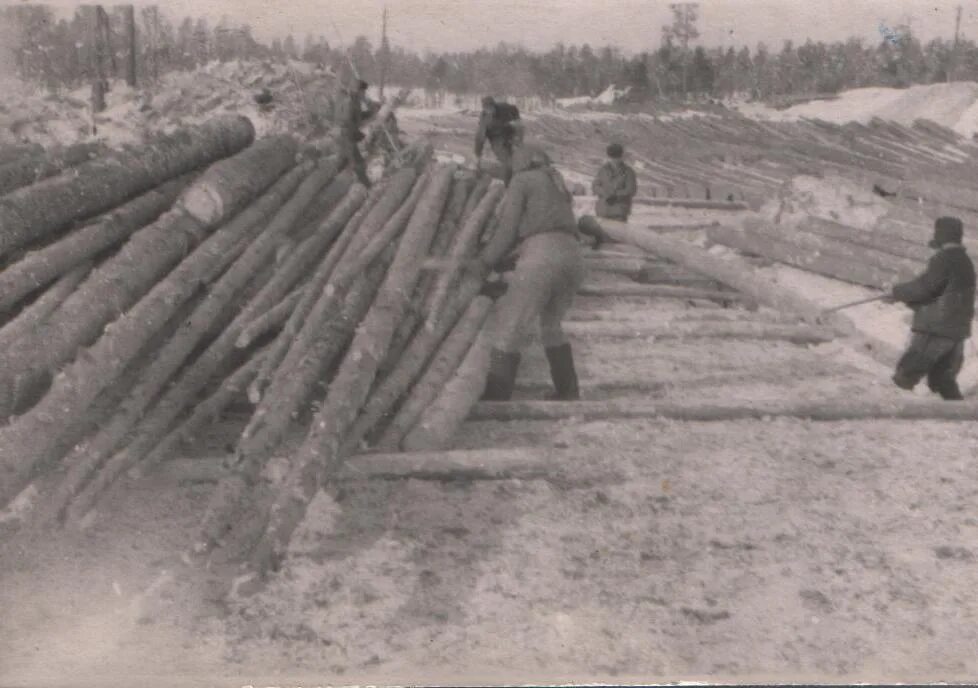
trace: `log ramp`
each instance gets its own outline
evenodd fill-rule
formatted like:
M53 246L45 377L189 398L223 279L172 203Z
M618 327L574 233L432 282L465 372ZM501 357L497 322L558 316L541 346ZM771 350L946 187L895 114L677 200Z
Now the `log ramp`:
M31 527L82 526L117 479L170 474L215 484L202 522L184 557L191 565L211 563L219 550L246 551L248 577L260 582L280 567L293 533L320 487L342 479L543 479L554 472L552 453L537 449L450 450L461 424L472 421L644 418L713 421L791 417L823 421L881 418L975 420L976 406L912 401L888 403L699 404L629 399L551 403L527 401L479 403L491 350L492 303L479 294L485 276L467 267L433 273L420 269L426 257L493 264L501 257L483 254L504 194L497 180L435 161L429 144L408 146L369 192L351 178L337 157L310 157L287 135L254 141L254 131L244 118L220 118L145 147L76 163L79 174L50 177L21 186L0 199L0 221L12 228L0 244L0 257L8 261L0 301L5 424L0 429L0 507L43 485L44 498L30 516ZM722 258L662 231L616 223L600 224L613 247L587 253L590 271L619 277L617 283L587 282L580 293L586 299L635 299L652 309L658 299L710 302L717 316L654 325L597 319L568 322L568 336L577 341L626 338L777 342L809 347L841 339L883 359L893 355L882 343L859 339L845 316L824 317L815 304L768 281L744 258ZM233 456L203 464L179 458L190 442L236 404L247 417ZM818 249L829 271L844 263L844 231L819 224L776 260L803 262L798 246ZM866 237L859 245L875 280L919 263L921 255L908 245L885 253L883 238ZM737 193L736 200L650 198L648 205L741 213L750 194ZM798 150L848 162L863 154L889 172L890 148L874 139L871 151L802 145ZM686 161L651 166L658 180L691 184L710 166ZM725 174L713 186L771 191L775 177ZM733 231L776 245L764 227L697 224L719 242ZM733 133L710 123L711 136L778 138L753 124ZM68 441L69 428L93 427L80 441ZM944 134L922 129L917 139L928 142ZM781 315L762 319L757 312L762 306ZM273 464L280 479L266 479Z

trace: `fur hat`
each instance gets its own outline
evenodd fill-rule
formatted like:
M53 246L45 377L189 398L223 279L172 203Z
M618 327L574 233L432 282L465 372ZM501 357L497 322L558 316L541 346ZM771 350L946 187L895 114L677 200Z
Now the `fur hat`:
M936 249L946 244L957 244L962 242L963 236L963 223L958 217L944 216L936 220L934 226L934 234L932 239L927 246Z

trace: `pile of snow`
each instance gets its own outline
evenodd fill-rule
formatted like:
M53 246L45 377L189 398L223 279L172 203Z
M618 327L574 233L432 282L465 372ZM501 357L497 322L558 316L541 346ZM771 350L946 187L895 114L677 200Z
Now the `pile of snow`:
M334 75L320 68L297 62L286 64L256 61L237 61L225 63L213 62L191 72L173 72L162 76L159 83L133 90L122 81L113 81L106 96L106 110L92 117L91 90L88 85L68 92L54 93L20 82L2 84L8 97L0 106L0 144L21 141L36 142L46 146L100 139L113 146L144 141L158 132L168 132L224 114L244 115L253 122L258 136L287 132L310 135L318 127L313 121L328 123L338 83ZM262 106L254 99L264 88L272 95L272 103Z
M602 92L596 96L584 96L568 98L559 98L555 100L558 107L565 108L599 106L608 106L612 105L627 95L631 91L630 86L623 89L616 88L614 85L610 85Z
M737 109L748 117L780 121L795 121L806 118L822 120L839 124L850 122L867 123L875 117L908 125L919 119L929 120L954 130L967 138L978 132L978 82L953 82L915 86L903 89L871 87L846 91L831 100L815 100L780 111L756 103L738 105Z

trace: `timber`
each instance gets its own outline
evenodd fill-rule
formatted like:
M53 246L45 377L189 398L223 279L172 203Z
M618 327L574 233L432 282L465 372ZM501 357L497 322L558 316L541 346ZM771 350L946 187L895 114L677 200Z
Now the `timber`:
M90 441L78 447L68 459L69 471L49 503L52 517L58 517L70 498L97 468L102 459L117 449L170 379L217 323L219 328L227 325L233 313L230 308L236 296L248 283L263 264L273 256L277 241L287 232L311 200L338 172L338 164L332 158L310 174L311 163L301 165L288 174L257 202L253 205L254 217L247 218L245 232L259 234L239 259L233 249L238 239L238 232L225 232L226 240L221 243L222 233L248 213L241 213L236 220L215 233L201 248L216 259L213 269L215 273L227 269L188 318L155 355L152 365L146 368L112 418ZM183 272L196 253L176 268L175 273Z
M443 449L447 447L474 405L483 393L489 368L491 348L489 338L484 332L472 345L455 373L445 385L436 399L423 413L414 427L407 434L401 443L403 449L409 451L429 451Z
M92 159L102 152L102 145L95 143L79 143L57 150L49 151L35 157L25 157L0 166L0 195L2 195L60 173L67 169Z
M672 322L660 325L647 325L623 323L595 322L567 322L564 326L565 332L570 335L588 337L676 339L710 338L751 339L774 341L785 341L797 344L818 344L830 342L835 338L833 333L826 330L805 325L795 325L768 323L734 322Z
M481 296L472 300L467 310L440 347L424 373L412 388L410 393L401 405L397 413L385 429L375 446L385 450L396 450L401 440L416 423L423 413L435 399L457 369L485 323L493 302L487 297ZM347 441L358 441L360 438L354 436Z
M397 252L373 305L361 324L348 352L330 386L322 406L271 509L269 523L252 556L252 566L260 575L276 568L284 556L292 534L304 515L307 506L325 479L333 476L344 458L340 452L343 437L353 423L368 396L378 369L420 274L419 261L427 253L450 190L454 165L434 169L432 178L398 245Z
M0 272L0 312L8 309L33 290L47 284L79 264L92 259L102 252L119 244L136 231L156 219L171 206L187 182L188 178L181 178L164 184L113 210L89 224L74 231L62 239L42 249L28 253L21 259Z
M850 397L816 402L783 402L708 404L661 403L632 399L568 402L533 401L480 402L473 408L468 420L477 421L561 420L571 418L583 421L610 419L638 419L655 418L684 421L715 422L783 417L825 422L834 422L893 419L927 421L957 421L972 422L978 419L978 403L973 401L959 402L908 399L883 402L852 401Z
M261 315L257 317L243 330L236 343L236 348L247 348L257 339L272 331L287 320L303 296L305 289L304 285L294 289L276 305Z
M740 211L751 210L747 203L722 201L700 200L673 198L659 198L637 197L633 199L633 203L639 205L645 205L655 207L672 207L692 209L703 209L729 211Z
M73 221L87 218L110 209L171 179L236 153L250 145L254 139L254 128L246 117L229 116L213 119L198 127L190 128L165 137L159 142L121 152L79 165L75 169L76 174L54 177L14 191L0 199L0 225L5 229L0 236L0 258L13 250L48 237Z
M0 351L7 351L20 339L28 336L41 326L52 313L57 310L70 294L76 289L92 268L91 263L82 263L66 273L0 329Z
M585 296L614 297L641 296L657 298L693 299L713 301L723 303L742 303L753 309L757 309L757 304L754 299L738 292L717 290L700 289L667 285L637 284L589 284L585 283L578 290L578 294Z
M206 283L216 275L208 275L220 262L222 256L211 253L211 246L225 246L226 233L218 233L210 245L207 241L149 291L67 367L55 376L51 386L40 402L0 432L0 504L4 504L23 487L34 469L55 446L65 419L72 419L84 413L100 393L122 374L125 367L166 322L195 292L201 282ZM257 157L263 162L256 168L249 166L246 179L238 179L233 186L237 196L222 206L223 213L231 214L253 196L269 186L294 160L295 142L290 138L268 138L235 157L215 164L229 170L239 169ZM158 248L180 249L188 234L202 235L211 228L191 217L178 205L152 226L162 245ZM126 267L134 274L142 274L145 268L137 259ZM187 233L167 234L175 226L186 227ZM219 223L224 217L213 217L212 224ZM49 351L49 342L37 338L44 343L45 352ZM70 297L59 310L67 310ZM148 260L153 256L146 254L141 259Z

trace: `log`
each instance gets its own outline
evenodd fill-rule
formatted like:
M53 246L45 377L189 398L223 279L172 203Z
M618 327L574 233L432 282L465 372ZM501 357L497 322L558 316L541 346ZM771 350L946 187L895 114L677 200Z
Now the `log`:
M247 386L258 370L266 348L253 355L221 383L215 391L202 402L194 406L191 415L163 438L143 461L132 468L130 472L133 478L143 476L153 467L166 462L177 453L179 447L192 441L197 437L210 425L217 422L223 412L237 399L243 396ZM84 512L87 505L78 499L76 513L80 514Z
M619 223L602 224L603 229L617 241L632 243L650 252L689 268L694 271L707 276L755 299L758 303L786 313L793 313L812 324L819 324L821 309L815 304L780 287L772 280L756 273L749 263L736 257L720 258L712 255L700 248L683 241L655 234L642 229Z
M296 223L297 229L292 232L292 236L297 243L302 244L312 236L328 216L343 200L356 180L353 171L347 170L338 175L326 188L314 202L305 210ZM316 255L322 255L326 247L318 248ZM334 237L327 240L327 245L333 241ZM317 156L317 160L323 157L330 156Z
M0 351L8 351L18 340L31 334L54 312L77 287L90 271L92 267L91 263L82 263L69 271L44 291L44 293L27 306L0 329Z
M337 481L348 481L369 479L390 480L530 480L553 475L557 456L554 452L534 447L516 447L503 449L490 448L474 450L459 450L430 452L367 453L349 456L338 474ZM219 482L226 477L228 470L221 458L189 458L166 460L151 473L154 484L161 482L182 484Z
M249 489L259 477L263 463L268 457L264 447L271 443L263 433L253 432L249 437L242 436L233 461L228 462L234 469L221 480L209 500L202 523L199 537L192 550L198 555L210 551L221 543L237 522L240 510L244 507ZM353 337L358 324L368 310L393 256L393 248L388 248L358 279L347 294L342 311L328 321L326 327L313 334L317 337L305 348L309 355L302 362L305 368L322 369L326 361L335 359Z
M745 203L739 202L717 201L674 198L659 198L637 197L633 199L633 203L639 205L644 205L656 207L673 207L691 209L703 209L727 211L741 211L750 210L750 207Z
M247 348L257 339L272 331L277 327L285 323L303 296L305 290L305 286L298 286L276 305L253 320L242 331L236 343L236 348Z
M44 154L44 149L40 144L34 143L16 143L14 144L6 144L0 145L0 165L4 165L26 157L37 157Z
M77 446L66 460L68 472L46 505L46 518L57 519L71 498L98 468L104 458L117 449L173 376L217 323L219 328L231 319L234 299L268 260L273 257L278 240L291 229L301 213L338 172L338 159L326 159L310 173L311 163L301 165L288 174L238 219L249 214L246 233L259 234L240 258L232 250L237 232L227 231L225 243L220 241L222 233L237 224L237 219L216 232L201 248L217 258L212 270L223 273L191 315L155 355L153 365L146 368L109 422L89 441ZM105 465L101 482L108 485L119 471ZM190 274L187 265L194 259L194 253L173 272Z
M73 363L55 377L50 389L40 402L0 432L0 504L4 504L25 485L33 470L55 446L65 420L81 416L100 393L121 375L126 365L197 289L202 279L205 283L217 275L209 274L220 261L228 240L228 232L218 232L205 242L108 328L96 342L78 355ZM210 177L215 167L247 173L233 186L240 197L225 199L222 210L230 214L250 198L271 184L291 162L295 153L295 143L290 137L267 139L233 158L215 164L203 177ZM191 216L179 204L146 230L160 240L147 242L162 252L172 253L181 248L187 233L203 234L224 217L215 217L209 226ZM131 273L146 274L146 262L157 257L145 252L124 265ZM69 311L68 305L83 289L78 289L62 306L59 312ZM52 343L44 339L35 339L47 349ZM91 298L102 299L104 295L96 289ZM263 162L256 169L252 165L257 156ZM166 233L179 227L186 232ZM114 273L124 276L124 270Z
M284 556L292 534L304 515L307 506L326 478L333 476L344 458L340 452L344 436L354 422L368 395L381 362L420 273L419 263L428 250L446 202L455 169L453 165L435 169L429 184L398 245L398 249L374 303L364 319L328 391L327 396L272 508L268 526L253 553L252 565L260 575L276 567Z
M0 196L14 190L37 182L60 173L67 169L88 161L95 157L103 150L103 145L96 143L80 143L32 157L24 157L0 166Z
M253 320L255 314L268 308L284 295L289 286L288 282L277 284L277 288L269 288L275 281L274 275L236 316L229 326L225 328L191 364L184 369L135 430L133 442L115 454L107 464L116 467L116 473L126 470L151 452L161 438L167 434L173 424L189 405L194 403L198 395L227 361L235 349L234 344L243 328ZM361 185L352 187L343 203L333 213L337 222L342 223L354 213L364 197L364 190Z
M17 377L27 389L37 388L47 375L72 359L81 347L91 344L99 337L106 325L130 308L169 272L195 246L206 237L209 231L270 185L291 165L296 143L288 136L265 139L235 156L212 165L185 193L190 193L198 183L213 188L215 178L233 178L234 200L225 199L227 215L215 219L211 214L207 222L188 213L180 200L155 222L134 233L118 252L98 266L78 288L33 336L30 345L11 350L3 361L5 378ZM223 232L220 245L226 250L228 236L241 236L240 232ZM151 315L151 323L161 324L163 318ZM195 286L188 282L181 289L191 289ZM234 228L242 231L246 227L239 223ZM154 330L144 325L143 332Z
M496 184L489 189L462 227L448 253L447 259L458 266L441 272L435 282L425 325L426 329L434 329L447 298L449 290L455 283L462 268L462 261L475 253L478 247L478 243L486 224L502 198L504 191L502 184Z
M815 217L810 217L798 226L798 230L829 238L843 241L860 247L918 263L922 269L933 253L924 244L918 241L912 242L905 241L897 237L888 236L883 232L875 230L863 230Z
M654 298L667 298L708 300L723 303L730 303L735 302L744 304L753 309L757 308L757 302L750 297L734 291L711 290L663 285L636 284L604 285L583 284L578 290L578 294L585 296L612 297L639 296Z
M214 118L198 127L189 128L164 137L158 142L118 153L76 166L74 174L55 177L12 192L0 200L0 225L4 230L0 237L0 258L20 247L44 239L75 220L84 219L112 208L171 179L218 160L235 154L251 144L254 138L254 129L248 118L233 116Z
M784 402L705 404L691 404L650 402L631 398L602 401L559 402L537 401L481 402L474 406L468 420L473 421L522 421L574 419L578 421L657 418L684 421L716 422L785 417L824 422L835 422L892 419L911 420L978 421L978 403L971 401L951 403L937 400L893 400L884 402L854 401L850 398L835 399L819 402Z
M32 291L53 281L79 264L91 260L106 250L121 243L134 232L155 220L170 207L190 178L183 177L167 183L100 217L91 223L72 232L62 239L42 249L28 253L21 259L0 272L0 312L9 309Z
M795 243L775 239L769 236L746 232L724 227L719 227L709 230L709 237L711 241L745 252L763 256L771 260L793 266L808 271L852 283L878 288L885 288L901 279L899 273L834 255L814 252L809 248L799 248Z
M489 337L483 334L472 344L463 361L432 404L427 407L416 424L404 438L400 444L405 451L432 451L446 448L484 391L489 368L491 347Z
M830 342L835 338L834 333L819 328L803 325L774 324L746 322L695 323L671 322L667 324L642 325L633 323L578 322L567 322L564 326L565 332L570 335L584 337L626 337L666 339L719 338L742 339L755 339L772 341L781 340L797 344L818 344Z
M261 369L249 388L249 399L256 404L262 399L263 390L280 366L293 364L301 359L304 352L293 343L302 328L309 327L314 333L316 326L308 324L314 310L320 328L324 319L342 304L348 289L385 248L404 228L425 183L425 177L415 184L416 177L413 170L407 169L399 172L392 180L387 190L356 231L350 233L349 244L337 246L319 267L308 285L307 296L298 304L266 357ZM255 420L261 420L267 411L268 404L261 404L255 414ZM287 387L300 381L279 375L279 384ZM273 414L282 419L283 405ZM291 408L283 413L286 419L295 408ZM288 394L300 394L297 389ZM279 390L272 390L274 396ZM286 401L279 402L288 405Z
M418 421L425 410L435 399L459 366L486 322L492 303L488 297L480 296L473 300L464 314L447 337L430 363L376 443L376 447L383 450L396 451L402 439ZM353 436L347 441L359 441L360 438Z

